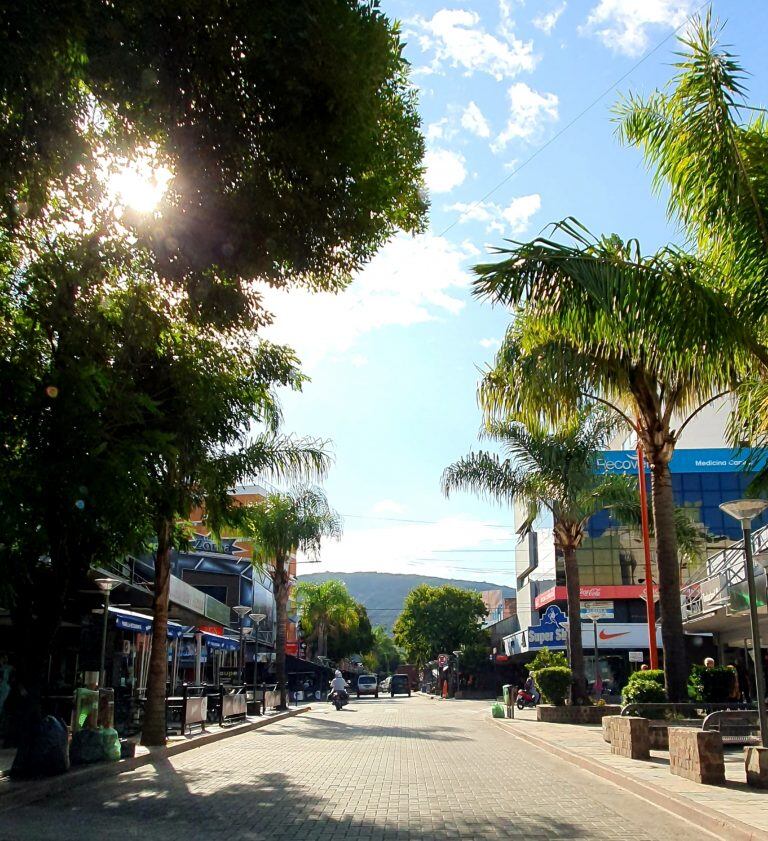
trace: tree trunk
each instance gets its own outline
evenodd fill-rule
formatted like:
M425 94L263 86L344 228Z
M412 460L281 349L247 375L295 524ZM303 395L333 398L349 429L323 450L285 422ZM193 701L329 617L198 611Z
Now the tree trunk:
M278 709L283 710L287 709L286 698L286 673L285 668L286 650L287 613L288 588L285 573L285 558L276 557L273 575L273 594L275 599L276 609L275 654L275 665L277 686L280 697Z
M320 622L318 626L318 656L323 657L327 657L327 630L324 622Z
M166 691L167 669L167 631L169 606L171 533L172 521L163 521L158 528L158 543L155 564L153 610L153 630L150 654L146 699L141 744L147 746L164 746L166 742Z
M576 704L585 702L587 696L587 689L584 662L580 613L580 588L579 571L575 546L569 545L563 547L567 594L568 628L568 657L573 676L572 702Z
M669 702L683 702L687 700L688 667L683 633L677 541L674 517L674 502L668 460L661 458L651 460L652 480L652 496L658 578L662 639L666 688Z

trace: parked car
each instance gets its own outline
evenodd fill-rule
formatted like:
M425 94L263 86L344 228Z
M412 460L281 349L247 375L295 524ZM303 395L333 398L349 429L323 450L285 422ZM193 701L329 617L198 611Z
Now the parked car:
M379 688L377 678L375 675L360 675L357 679L357 698L359 698L363 695L372 695L377 699L379 696Z
M389 691L392 698L397 694L407 694L410 698L411 694L411 688L409 676L406 674L394 674L390 680Z

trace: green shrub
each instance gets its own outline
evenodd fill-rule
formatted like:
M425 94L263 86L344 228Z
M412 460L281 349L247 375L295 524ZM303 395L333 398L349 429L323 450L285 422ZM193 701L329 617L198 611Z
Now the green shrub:
M558 706L564 703L565 698L569 695L572 681L572 673L569 668L562 666L549 666L544 668L537 669L535 673L535 681L544 702Z
M665 689L655 678L644 678L640 676L646 673L636 673L630 681L625 687L622 694L622 699L624 704L646 703L662 703L667 700Z
M562 652L555 652L545 647L539 650L533 660L529 663L527 667L530 673L535 673L542 669L552 667L559 667L568 668L569 666L566 655Z
M632 684L633 682L647 680L653 680L663 687L665 686L664 672L660 669L649 670L633 672L629 677L628 684Z
M716 703L728 701L733 686L734 676L734 671L727 667L714 667L709 669L701 665L693 665L688 682L688 694L693 701Z

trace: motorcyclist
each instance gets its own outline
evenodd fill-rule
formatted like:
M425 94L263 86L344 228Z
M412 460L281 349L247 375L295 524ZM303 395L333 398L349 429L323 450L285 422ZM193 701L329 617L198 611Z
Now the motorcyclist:
M337 669L335 675L330 684L331 691L331 695L335 692L340 692L345 700L348 698L347 687L347 682L343 677L341 671Z

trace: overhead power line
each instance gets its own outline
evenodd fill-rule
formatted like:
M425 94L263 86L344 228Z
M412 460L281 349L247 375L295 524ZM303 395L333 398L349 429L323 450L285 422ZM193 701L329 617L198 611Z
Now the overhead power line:
M573 118L549 139L540 146L520 164L513 169L507 176L500 181L441 231L438 236L442 237L460 223L461 219L484 202L489 198L550 146L558 140L601 101L672 38L676 36L685 26L709 4L712 0L706 0L684 20L681 24L641 57L635 64L606 89L596 97Z

